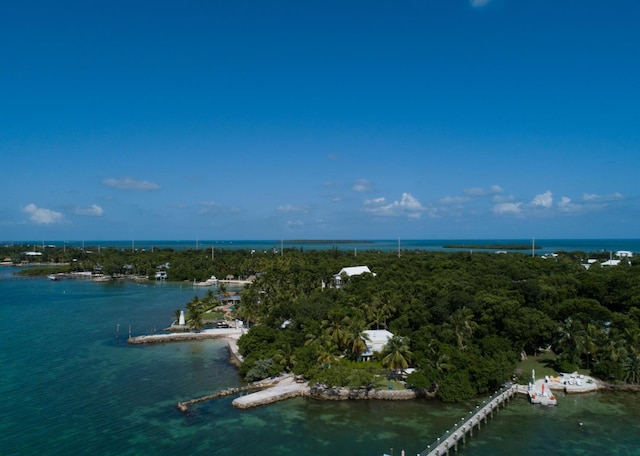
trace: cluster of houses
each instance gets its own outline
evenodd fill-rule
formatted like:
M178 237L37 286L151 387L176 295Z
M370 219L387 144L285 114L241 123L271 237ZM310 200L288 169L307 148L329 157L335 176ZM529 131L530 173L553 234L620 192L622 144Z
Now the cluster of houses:
M622 261L626 259L626 260L630 265L630 260L633 256L632 251L625 251L622 250L615 252L616 259L615 257L614 259L612 254L609 259L609 260L599 263L602 266L615 266L619 265ZM592 265L598 263L598 259L591 259L591 258L586 261L588 262L581 264L585 269L589 269Z

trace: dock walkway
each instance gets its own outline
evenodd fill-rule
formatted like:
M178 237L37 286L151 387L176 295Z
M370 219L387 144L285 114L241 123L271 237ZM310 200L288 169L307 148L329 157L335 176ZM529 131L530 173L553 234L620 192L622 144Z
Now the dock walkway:
M451 430L447 430L442 436L438 438L422 452L417 456L436 456L449 455L450 450L454 448L457 452L459 442L466 443L467 433L472 438L475 427L480 431L482 420L486 425L489 416L493 416L494 411L497 411L501 405L505 406L508 401L517 394L528 394L528 390L526 386L514 384L503 388L490 397L488 401L484 401L482 407L477 406L475 411L470 411L468 417L463 417L460 423L456 424Z

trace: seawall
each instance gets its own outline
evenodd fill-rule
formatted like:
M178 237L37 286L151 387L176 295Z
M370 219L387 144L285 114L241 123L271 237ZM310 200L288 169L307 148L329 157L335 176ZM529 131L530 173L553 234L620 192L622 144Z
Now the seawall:
M128 338L127 341L130 344L139 344L162 343L183 341L211 339L236 338L243 334L243 329L217 329L205 330L198 332L188 332L164 334L159 334L136 336Z

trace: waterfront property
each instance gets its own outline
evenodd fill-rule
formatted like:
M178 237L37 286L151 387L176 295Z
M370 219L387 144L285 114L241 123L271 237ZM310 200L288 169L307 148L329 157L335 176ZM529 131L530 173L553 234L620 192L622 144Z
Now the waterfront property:
M366 330L361 333L363 334L366 346L366 351L361 354L361 358L364 360L370 360L375 352L381 352L389 341L393 338L394 334L386 330Z

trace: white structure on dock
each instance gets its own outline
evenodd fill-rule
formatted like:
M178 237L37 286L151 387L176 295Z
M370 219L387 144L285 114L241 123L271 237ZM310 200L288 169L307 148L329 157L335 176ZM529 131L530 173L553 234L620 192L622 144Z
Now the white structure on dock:
M181 310L180 312L178 324L184 326L186 324L185 319L184 310Z
M557 405L557 400L555 396L552 392L550 387L545 383L548 381L548 377L544 380L536 382L535 375L535 370L532 370L532 382L529 383L528 387L528 391L529 399L532 404L549 405Z

